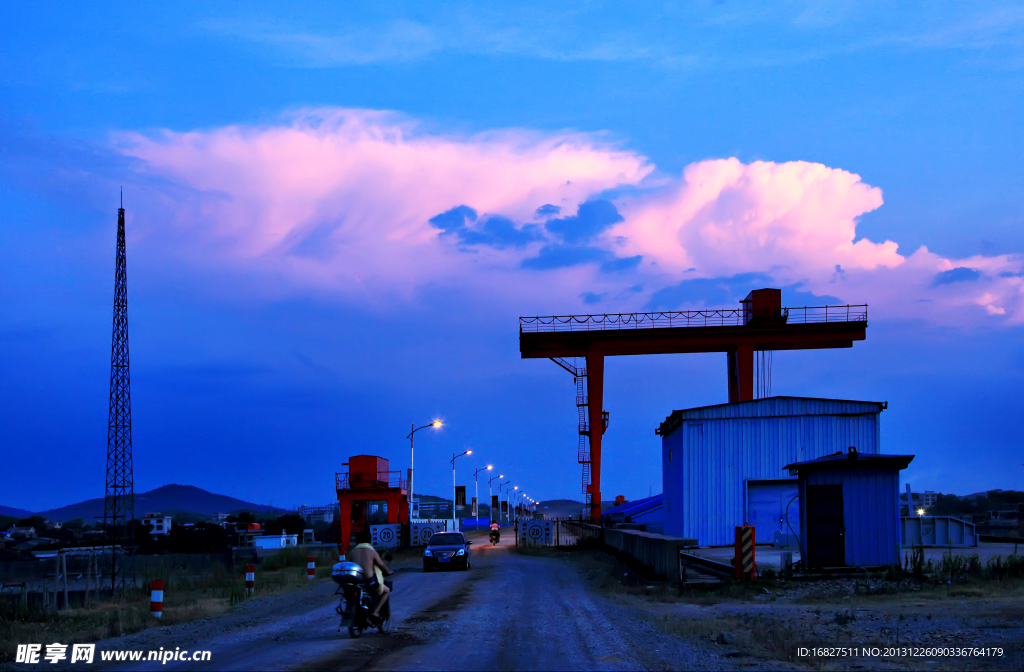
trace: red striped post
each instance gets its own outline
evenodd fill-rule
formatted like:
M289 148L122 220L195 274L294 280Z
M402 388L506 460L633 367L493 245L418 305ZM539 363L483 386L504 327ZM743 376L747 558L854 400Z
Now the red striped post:
M315 578L315 556L307 556L307 579L311 580Z
M151 586L151 612L154 617L158 619L162 617L163 607L163 602L164 582L161 580L153 580Z
M255 584L255 564L246 565L245 582L246 596L252 596Z

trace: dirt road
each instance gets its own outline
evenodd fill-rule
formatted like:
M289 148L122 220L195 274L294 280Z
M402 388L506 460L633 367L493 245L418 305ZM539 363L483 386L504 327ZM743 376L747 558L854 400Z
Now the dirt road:
M506 538L497 548L476 542L472 570L423 574L417 560L396 566L392 630L386 636L371 630L355 641L338 628L333 583L324 582L298 593L251 600L226 615L188 624L154 629L97 644L98 651L111 649L212 651L210 662L127 663L102 669L228 670L453 670L519 670L542 669L577 670L714 669L730 666L711 645L695 645L660 632L642 611L610 601L590 589L579 565L567 557L540 557L515 553Z

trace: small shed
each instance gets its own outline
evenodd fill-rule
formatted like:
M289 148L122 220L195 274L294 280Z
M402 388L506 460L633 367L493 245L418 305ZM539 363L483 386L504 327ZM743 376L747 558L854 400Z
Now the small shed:
M798 477L801 519L800 547L804 566L811 569L839 567L877 567L901 564L901 539L899 497L899 471L907 467L914 455L861 454L851 446L848 451L788 465L783 469Z

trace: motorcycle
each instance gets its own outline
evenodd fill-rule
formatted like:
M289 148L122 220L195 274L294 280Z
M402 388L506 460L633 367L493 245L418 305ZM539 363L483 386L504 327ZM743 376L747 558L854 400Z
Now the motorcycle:
M391 599L380 610L381 623L377 625L370 623L370 617L376 603L376 586L364 580L361 568L354 563L337 563L332 571L332 577L338 585L335 594L342 596L335 612L340 616L339 631L347 622L350 637L359 639L365 630L375 627L383 634L390 630L391 612ZM385 580L385 585L393 592L393 582Z
M497 530L491 530L490 533L489 538L492 545L496 545L500 539L500 532Z

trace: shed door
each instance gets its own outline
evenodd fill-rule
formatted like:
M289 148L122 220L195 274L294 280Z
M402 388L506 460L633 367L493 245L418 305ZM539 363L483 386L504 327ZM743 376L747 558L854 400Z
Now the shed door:
M842 484L836 485L807 485L807 511L808 531L807 545L809 566L817 568L845 566L845 529L843 515L843 495Z
M794 480L747 481L747 513L745 521L757 529L757 537L761 544L774 542L775 532L790 533L786 525L786 510L789 506L789 524L793 530L792 534L799 534L800 523L799 502L792 500L798 496L798 482Z

